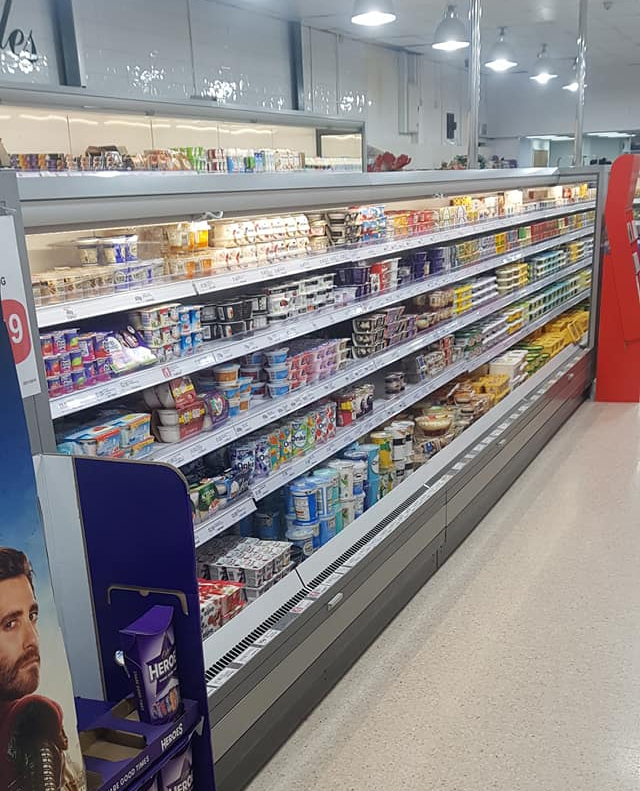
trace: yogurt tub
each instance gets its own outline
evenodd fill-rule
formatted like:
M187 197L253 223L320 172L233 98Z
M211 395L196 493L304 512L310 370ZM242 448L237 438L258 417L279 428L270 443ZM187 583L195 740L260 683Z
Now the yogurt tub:
M289 349L287 346L274 349L263 352L269 366L273 366L280 365L286 362L288 355Z
M240 364L230 363L225 365L217 366L213 370L216 381L220 383L237 385L238 377L238 373L240 368Z
M179 424L179 413L177 410L161 409L157 411L158 417L163 427L177 427Z
M289 367L285 364L277 364L279 365L267 366L264 368L269 382L280 382L289 378Z
M286 539L297 549L301 561L312 555L314 551L313 541L314 535L313 529L307 526L297 525L294 523L290 529L286 532Z
M241 366L240 370L240 374L242 378L250 378L254 382L260 381L262 372L262 365L256 364L254 365L245 365Z
M234 398L240 394L240 387L238 383L231 385L227 386L223 385L218 385L219 391L226 397L230 399Z
M229 405L229 417L233 417L237 416L240 412L240 396L236 395L228 399Z
M181 437L181 431L179 426L168 426L160 425L156 427L163 443L171 443L180 441Z
M248 393L243 393L239 395L239 411L241 412L249 410L252 397L251 391Z
M247 394L251 392L251 385L254 380L250 377L241 376L238 380L239 391L241 395Z
M251 384L251 395L253 400L263 399L266 394L266 383L257 381Z
M290 389L290 384L288 380L286 381L278 381L274 383L267 383L268 392L271 398L276 398L284 396L288 394Z

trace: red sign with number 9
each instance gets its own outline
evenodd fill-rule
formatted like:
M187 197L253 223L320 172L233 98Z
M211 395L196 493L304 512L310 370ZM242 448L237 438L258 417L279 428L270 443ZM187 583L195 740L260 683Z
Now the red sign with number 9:
M4 319L11 342L15 363L18 364L26 360L31 351L31 341L28 322L25 307L19 302L15 300L9 299L2 301L2 310Z

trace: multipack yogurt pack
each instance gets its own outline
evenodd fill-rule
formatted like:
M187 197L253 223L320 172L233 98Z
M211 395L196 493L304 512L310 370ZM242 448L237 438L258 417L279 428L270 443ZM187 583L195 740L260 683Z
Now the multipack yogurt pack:
M153 607L131 625L120 631L126 671L132 680L137 707L141 721L151 724L160 724L176 718L181 712L181 698L175 637L172 622L174 612L172 607L158 605Z

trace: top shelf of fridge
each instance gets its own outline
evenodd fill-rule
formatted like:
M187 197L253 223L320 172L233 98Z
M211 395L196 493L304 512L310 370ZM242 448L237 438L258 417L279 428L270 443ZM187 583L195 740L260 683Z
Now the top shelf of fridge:
M596 181L599 169L531 169L475 171L420 171L396 173L330 173L220 174L185 172L106 172L19 173L18 190L26 233L33 233L183 220L217 212L235 216L282 211L297 211L309 207L319 209L338 205L409 200L465 194L482 194Z

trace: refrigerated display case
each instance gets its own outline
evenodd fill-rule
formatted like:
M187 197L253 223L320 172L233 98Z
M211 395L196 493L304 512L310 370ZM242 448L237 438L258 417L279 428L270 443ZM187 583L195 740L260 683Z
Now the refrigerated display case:
M194 541L199 554L198 573L234 577L233 564L219 559L232 546L219 537L249 530L262 537L253 515L280 509L279 493L394 420L443 419L401 463L391 447L386 482L362 511L343 504L344 527L309 555L292 541L296 565L283 562L266 577L250 581L244 569L247 605L206 632L203 644L217 788L241 788L387 623L445 561L584 398L593 378L605 170L599 168L349 175L234 176L174 173L0 175L5 202L13 211L34 297L28 309L50 358L70 354L48 347L67 332L93 337L129 332L153 355L135 368L100 373L91 368L66 381L50 359L39 365L43 393L26 401L34 452L82 452L77 433L131 414L153 413L143 456L116 442L114 455L178 467L194 490L212 477L229 488L203 510L193 497ZM193 378L198 398L213 379L209 370L231 364L234 391L240 358L256 395L236 410L238 393L226 393L230 413L208 421L205 409L195 425L176 407L176 425L163 427L163 393ZM336 424L308 436L297 452L284 451L287 435L261 468L255 444L263 437L330 404ZM173 302L199 321L169 337L179 323L163 325L157 307ZM284 345L291 351L262 369L259 356ZM134 236L138 254L127 261L125 240ZM253 447L249 473L236 458ZM278 365L287 378L280 393ZM345 407L363 397L366 407Z

